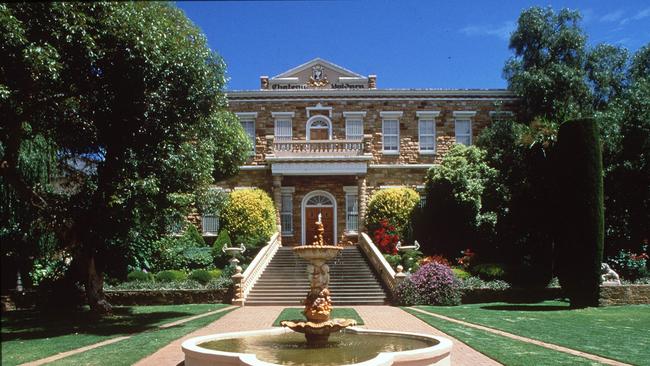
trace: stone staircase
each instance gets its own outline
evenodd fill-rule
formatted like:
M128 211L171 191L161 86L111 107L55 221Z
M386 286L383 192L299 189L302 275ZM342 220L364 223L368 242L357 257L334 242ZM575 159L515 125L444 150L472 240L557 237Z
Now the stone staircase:
M281 247L272 259L267 267L246 298L245 305L301 305L309 289L309 285L306 272L307 262L294 254L290 247ZM356 246L344 248L339 256L328 262L330 269L330 290L332 294L332 301L335 306L354 305L382 305L388 302L386 293L364 256Z

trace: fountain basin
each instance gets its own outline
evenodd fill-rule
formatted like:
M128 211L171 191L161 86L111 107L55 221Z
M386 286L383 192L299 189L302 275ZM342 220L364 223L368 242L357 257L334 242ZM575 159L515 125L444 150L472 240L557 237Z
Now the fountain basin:
M317 261L319 262L328 260L336 257L343 248L339 246L325 245L306 245L302 246L294 247L293 250L295 254L308 261Z
M255 365L262 366L285 365L319 365L323 366L344 365L356 366L387 365L400 365L405 366L426 365L449 366L452 342L446 338L422 334L402 332L370 330L352 327L332 337L330 345L313 348L306 345L301 335L285 328L275 328L263 330L218 334L193 338L183 342L182 347L185 357L185 366L232 365ZM371 348L376 342L380 347Z

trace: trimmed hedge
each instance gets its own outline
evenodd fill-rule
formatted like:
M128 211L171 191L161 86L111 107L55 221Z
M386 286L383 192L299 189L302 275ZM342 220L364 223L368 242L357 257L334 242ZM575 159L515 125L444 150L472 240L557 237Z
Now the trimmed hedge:
M412 189L408 188L389 188L376 191L370 198L367 208L366 221L366 226L371 233L380 227L380 222L385 219L388 220L389 224L395 226L401 241L408 237L408 232L410 229L410 220L413 209L419 204L420 198L418 193Z
M192 271L188 278L192 280L194 280L204 285L208 283L213 277L210 271L204 270L196 270Z
M566 122L560 126L558 137L558 154L557 158L559 185L562 189L558 193L558 231L557 238L558 258L558 275L560 283L570 300L572 307L598 306L600 287L600 267L603 257L604 223L603 174L601 149L597 125L593 119L580 119Z
M155 276L156 280L160 282L166 282L179 281L186 280L188 276L185 272L176 270L166 270L164 271L158 272Z
M254 248L267 241L276 230L275 225L276 219L275 208L272 200L267 193L262 190L256 188L254 189L236 190L230 193L230 197L229 202L222 212L223 228L230 234L230 238L234 239L236 243L243 242L245 246Z
M148 282L153 281L153 275L150 273L142 271L136 270L135 271L129 272L127 276L127 282L131 282L138 281Z

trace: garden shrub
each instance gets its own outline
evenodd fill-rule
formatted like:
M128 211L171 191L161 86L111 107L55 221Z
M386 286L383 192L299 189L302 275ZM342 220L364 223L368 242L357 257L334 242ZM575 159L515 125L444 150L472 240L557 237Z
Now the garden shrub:
M141 281L146 282L153 281L153 275L150 273L138 270L134 270L136 271L129 272L127 276L127 282Z
M558 179L563 185L557 196L562 208L559 212L557 243L558 253L558 275L562 288L570 299L572 307L598 306L601 277L600 273L603 254L604 223L603 171L602 166L601 145L597 125L593 119L580 119L566 122L560 126L558 137Z
M181 281L186 280L188 276L185 272L177 270L163 270L165 271L158 272L155 276L156 281L162 282L166 282Z
M225 266L228 262L228 256L221 250L225 247L229 247L232 243L227 231L222 229L219 233L213 244L212 249L212 255L214 259L216 266L221 267Z
M215 279L221 277L223 271L220 269L211 269L213 270L209 270L210 275Z
M454 145L443 158L441 164L435 165L428 170L426 178L426 203L424 207L413 210L413 236L421 245L421 250L429 255L436 253L451 258L470 243L480 242L487 232L492 232L496 222L496 213L482 201L485 194L493 190L496 183L497 171L489 166L486 161L486 155L484 151L474 146Z
M384 257L389 264L393 269L396 269L398 265L401 265L401 256L398 254L384 254Z
M419 270L400 283L397 289L397 299L400 304L407 305L456 305L460 304L461 293L459 280L454 276L451 269L444 265L437 263L428 263L420 268Z
M243 190L236 190L230 193L229 201L222 211L223 228L227 231L237 244L242 243L249 249L254 249L267 242L270 237L276 230L275 224L276 220L275 208L273 202L267 193L259 189L247 189Z
M470 268L470 272L484 280L493 280L505 278L506 272L501 264L491 263L485 263L476 265Z
M205 242L194 225L188 225L188 228L182 236L167 236L160 239L156 242L157 249L157 253L153 261L152 270L168 270L172 269L177 270L205 269L209 267L213 264L213 259L210 247L206 246Z
M412 250L407 250L397 254L384 254L384 257L391 266L392 268L396 270L398 265L402 265L404 272L413 272L417 271L420 267L420 263L423 255L420 251Z
M399 235L396 230L395 226L391 225L387 219L383 219L380 221L380 225L373 233L373 242L382 253L396 255L398 251L397 248L397 244L399 240Z
M633 253L627 250L620 250L616 256L609 258L608 262L610 263L612 269L613 269L618 273L620 277L630 281L635 281L639 279L650 275L647 268L648 254L644 251L647 251L647 245L642 247L643 252L639 254Z
M460 280L460 285L461 289L465 290L480 289L503 290L509 289L511 287L509 283L505 281L501 280L495 280L485 281L478 277L474 276L470 276Z
M389 226L393 226L400 240L405 240L410 229L411 224L410 221L413 209L419 204L420 198L417 192L412 189L406 188L389 188L376 191L370 198L367 207L366 222L366 226L371 233L380 228L382 220L387 220Z
M463 280L468 278L472 275L468 272L460 268L452 268L453 275L454 274L459 280Z
M432 255L434 256L429 256L422 258L419 262L420 265L424 265L433 262L445 265L449 267L451 267L451 263L444 256L438 255Z
M204 270L202 270L198 269L200 270L195 270L191 272L188 278L191 280L194 280L204 285L211 281L213 277L210 271Z

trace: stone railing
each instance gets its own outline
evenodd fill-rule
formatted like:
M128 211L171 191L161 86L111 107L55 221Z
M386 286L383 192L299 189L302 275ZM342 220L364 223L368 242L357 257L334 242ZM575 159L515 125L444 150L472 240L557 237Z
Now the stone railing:
M297 140L279 141L275 140L273 144L273 153L275 157L310 156L328 156L345 157L360 156L364 154L364 144L363 140Z
M235 297L232 302L235 305L244 305L246 297L270 262L273 257L281 245L280 235L277 231L270 239L267 245L262 248L244 272L245 273L240 273L241 269L234 275L232 277L235 287Z
M406 276L401 270L400 265L397 272L393 269L376 246L374 244L371 239L366 233L362 232L359 238L358 245L365 254L369 261L380 278L386 289L389 291L391 298L394 298L396 287Z

